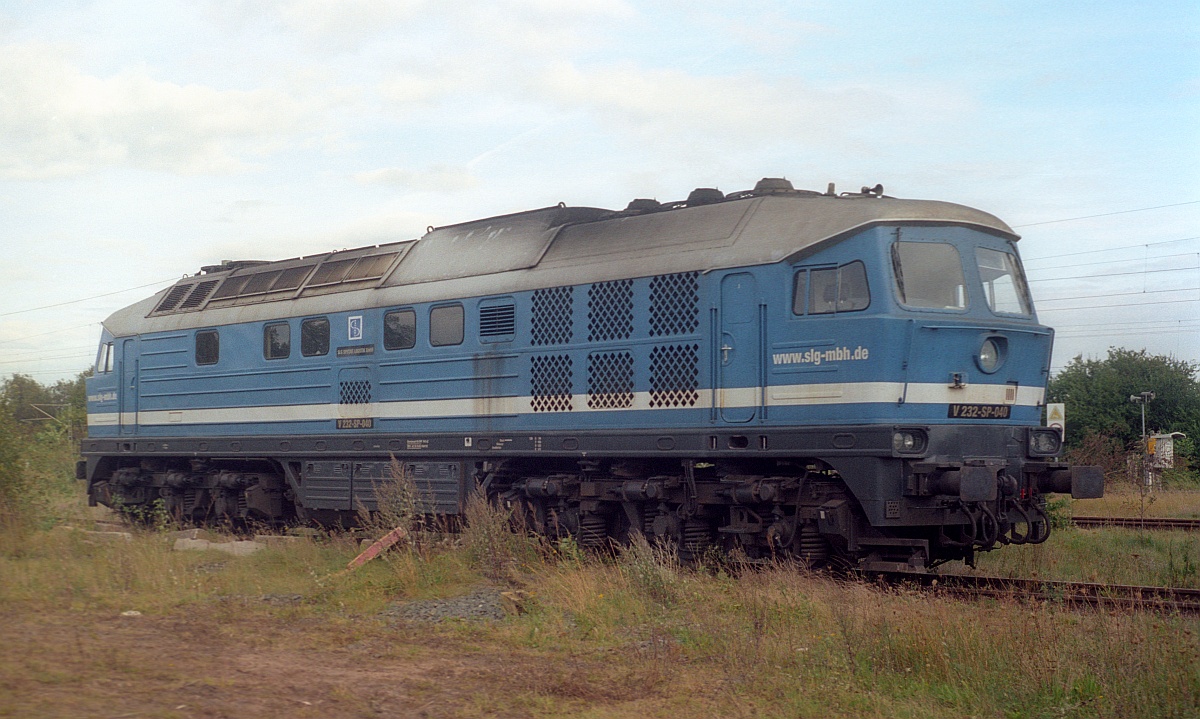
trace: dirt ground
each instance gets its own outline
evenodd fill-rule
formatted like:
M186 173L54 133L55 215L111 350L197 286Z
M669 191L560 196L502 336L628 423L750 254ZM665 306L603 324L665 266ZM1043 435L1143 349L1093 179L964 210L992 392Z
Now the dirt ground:
M52 610L34 615L0 617L0 717L212 717L369 717L526 716L579 710L599 701L612 710L629 698L628 686L603 680L606 670L599 662L508 651L501 657L466 638L448 637L427 627L350 622L330 624L307 619L292 621L267 614L246 620L214 609L181 616L89 616Z

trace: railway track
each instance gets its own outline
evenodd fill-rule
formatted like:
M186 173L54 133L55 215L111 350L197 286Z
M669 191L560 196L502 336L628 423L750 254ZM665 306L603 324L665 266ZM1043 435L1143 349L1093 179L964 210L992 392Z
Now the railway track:
M1068 607L1114 608L1132 610L1187 614L1200 614L1200 589L1147 586L1117 585L1096 583L961 575L920 576L898 574L887 577L895 581L916 582L928 590L952 596L1035 600L1056 603Z
M1103 584L1099 583L964 575L917 575L905 573L885 573L881 578L887 581L919 586L928 591L948 596L968 598L974 597L1051 602L1070 608L1092 607L1194 615L1200 614L1200 589L1169 587Z
M1169 530L1200 531L1200 519L1153 518L1077 516L1071 519L1074 526L1084 528L1116 527L1149 530Z

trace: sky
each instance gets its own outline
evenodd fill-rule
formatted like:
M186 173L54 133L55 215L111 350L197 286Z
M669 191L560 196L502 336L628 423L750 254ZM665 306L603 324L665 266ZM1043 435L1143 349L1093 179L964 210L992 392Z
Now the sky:
M853 190L881 182L890 196L958 202L993 213L1016 228L1040 320L1057 330L1053 369L1124 346L1200 363L1200 3L905 2L895 3L566 0L423 1L419 0L59 0L0 0L0 378L22 372L45 384L72 377L92 364L103 318L208 265L227 259L277 259L419 237L428 227L557 204L622 208L634 197L680 200L694 187L747 190L762 176L787 177L799 188Z

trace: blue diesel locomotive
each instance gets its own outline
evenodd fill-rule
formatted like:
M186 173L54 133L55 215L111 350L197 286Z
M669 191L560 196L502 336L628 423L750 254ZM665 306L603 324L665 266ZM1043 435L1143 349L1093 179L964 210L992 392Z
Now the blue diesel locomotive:
M880 570L922 570L1004 544L1044 541L1050 532L1044 494L1102 495L1101 471L1059 462L1060 436L1040 425L1053 333L1037 322L1010 227L990 214L959 205L884 197L881 186L843 194L795 190L787 180L768 178L740 193L698 188L683 202L632 201L623 211L562 205L432 229L415 240L272 262L239 261L210 266L105 320L95 373L88 381L88 431L79 468L92 502L132 508L156 502L186 520L352 522L359 510L371 510L395 460L418 489L425 513L456 516L473 490L512 507L542 531L593 546L642 532L696 554L712 547Z

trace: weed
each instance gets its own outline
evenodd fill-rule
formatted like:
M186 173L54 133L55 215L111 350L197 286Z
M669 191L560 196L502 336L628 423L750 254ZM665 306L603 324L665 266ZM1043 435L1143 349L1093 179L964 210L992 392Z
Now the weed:
M622 572L629 580L633 588L648 600L661 605L670 605L675 599L674 586L678 579L680 569L674 547L660 543L651 544L640 532L635 532L629 544L619 549L619 566Z
M512 580L518 571L541 562L542 558L554 554L546 541L531 534L524 525L522 512L514 512L489 500L480 489L476 488L468 497L463 513L465 521L461 534L461 540L469 560L484 576L493 581Z
M1045 510L1050 520L1051 529L1066 529L1072 527L1072 506L1070 497L1064 496L1057 496L1048 500L1045 506Z

